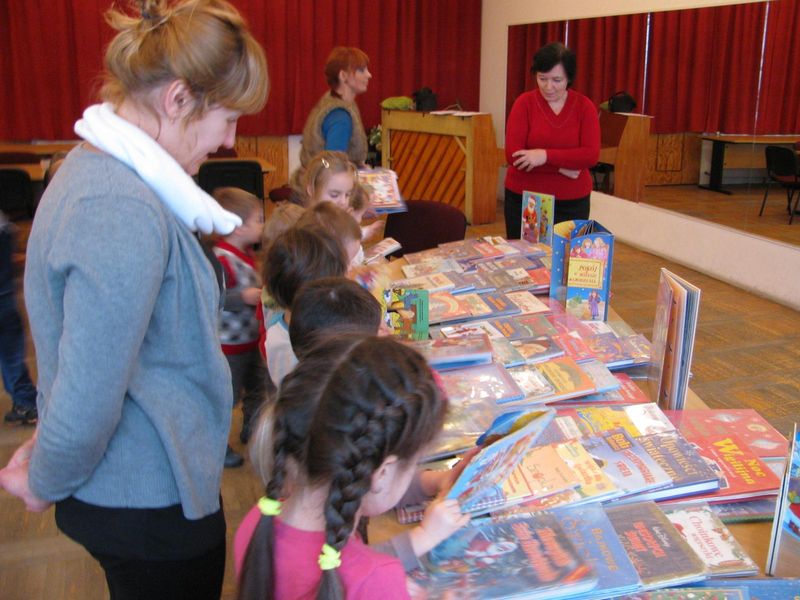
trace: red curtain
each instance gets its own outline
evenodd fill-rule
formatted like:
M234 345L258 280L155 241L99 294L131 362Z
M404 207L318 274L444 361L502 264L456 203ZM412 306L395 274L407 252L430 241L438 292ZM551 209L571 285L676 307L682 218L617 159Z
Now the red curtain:
M767 27L767 35L756 133L761 134L792 133L800 133L800 80L796 77L797 67L800 63L800 39L798 35L798 25L800 21L800 2L796 0L783 0L770 3Z
M590 98L597 104L608 100L611 95L618 91L626 91L634 97L637 103L637 107L641 108L644 77L647 14L637 14L570 21L570 47L576 54L578 70L573 87Z
M458 101L467 110L478 110L479 95L481 0L383 0L379 2L356 0L232 0L248 21L256 38L264 45L268 57L271 87L269 100L262 114L242 118L238 132L248 135L283 135L300 132L308 111L327 88L323 73L324 63L331 48L337 45L360 46L369 56L373 79L367 93L357 99L367 128L380 122L380 101L387 96L408 95L426 85L434 90L442 107ZM0 107L0 139L73 138L72 125L86 106L96 100L104 46L114 34L102 18L110 0L57 0L47 3L25 2L0 2Z
M533 56L539 48L551 42L565 42L566 27L567 21L540 23L525 25L517 25L508 27L506 114L507 118L515 100L522 93L533 88L535 81L530 71Z
M765 4L759 3L652 14L652 22L646 111L657 116L651 129L655 133L671 133L689 131L748 133L753 131L765 10Z

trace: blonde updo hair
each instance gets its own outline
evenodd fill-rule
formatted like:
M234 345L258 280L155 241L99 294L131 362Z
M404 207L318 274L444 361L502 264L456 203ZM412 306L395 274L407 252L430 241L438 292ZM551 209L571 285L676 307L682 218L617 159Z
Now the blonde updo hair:
M217 105L246 114L259 112L266 102L268 83L266 60L263 50L250 33L244 20L234 7L224 0L184 0L171 4L166 0L139 0L141 16L133 17L113 8L106 13L107 22L118 32L107 48L105 56L105 77L101 98L118 106L124 99L133 98L147 106L146 95L159 86L175 80L183 80L194 95L194 106L186 120L201 118L210 107Z

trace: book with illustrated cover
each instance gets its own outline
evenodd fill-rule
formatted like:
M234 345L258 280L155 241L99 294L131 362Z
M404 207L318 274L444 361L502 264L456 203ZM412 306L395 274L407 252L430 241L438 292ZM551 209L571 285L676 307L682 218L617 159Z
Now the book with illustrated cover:
M750 598L749 591L746 587L737 588L725 587L718 587L713 583L719 581L715 579L704 583L709 583L709 587L705 588L691 587L676 587L635 593L627 596L619 600L759 600ZM701 585L699 583L692 585Z
M530 291L539 294L545 294L549 291L551 274L549 266L544 265L526 270L527 274L531 281Z
M522 391L524 395L524 403L528 404L539 403L543 403L554 398L556 393L556 389L543 373L536 365L530 364L526 364L508 369L508 373L513 379Z
M516 340L526 338L531 338L555 335L556 331L546 318L542 315L520 315L515 316L489 320L490 324L494 327L510 340Z
M379 214L384 214L407 211L407 207L401 195L397 182L397 174L392 170L380 168L358 170L358 181L369 190L371 205L374 211Z
M592 380L574 360L567 356L560 356L535 365L545 376L555 389L555 394L552 400L561 400L588 395L596 391Z
M442 273L432 273L418 276L407 279L396 281L394 285L404 288L423 289L431 292L448 291L453 289L455 285L453 281L446 275ZM430 264L428 263L420 263L423 264Z
M558 334L573 334L581 338L590 336L596 333L595 329L585 322L570 314L565 312L553 312L545 316L555 329ZM551 304L557 304L551 298L549 300ZM543 298L543 301L547 301L547 298Z
M776 509L776 498L763 498L747 501L725 503L718 503L711 505L711 508L724 523L738 523L764 521L772 521L774 517Z
M501 336L501 337L490 338L490 342L492 346L494 360L508 369L508 368L525 364L526 359L515 347L511 341Z
M414 264L407 264L400 266L405 277L409 279L417 277L450 271L461 272L462 268L458 262L452 259L446 258L442 259L422 262Z
M700 591L705 588L709 588L729 590L739 590L747 592L746 600L800 600L800 578L786 578L770 577L768 578L728 579L713 579L692 584L692 588Z
M581 506L558 508L553 513L573 545L594 570L598 579L597 585L593 590L585 592L581 595L582 600L589 600L613 597L635 591L641 587L640 579L604 510L599 504L587 504Z
M715 490L719 488L719 478L715 470L706 462L693 445L686 440L678 431L673 431L639 436L637 441L651 457L669 476L672 480L672 484L667 487L637 496L636 500L664 500L676 498L681 498Z
M402 249L401 244L393 238L389 237L382 240L373 245L365 251L364 262L368 264L399 250Z
M601 392L572 400L562 401L558 406L579 406L620 405L650 403L650 399L628 375L624 373L617 372L612 374L617 380L619 384L618 388L612 391L606 392Z
M554 516L549 513L495 523L487 520L475 523L457 532L431 551L425 559L424 567L410 572L412 598L429 600L458 598L462 600L531 599L577 596L593 588L598 582L593 570L575 549Z
M520 309L507 295L496 291L479 294L482 301L491 308L490 318L497 318L509 315L515 315L520 313Z
M501 252L503 257L512 257L520 254L520 250L503 237L496 235L488 235L480 238L480 241L489 244Z
M552 246L552 262L550 296L565 302L566 311L583 320L598 320L605 321L607 317L613 259L614 235L596 221L588 220L564 221L555 225Z
M523 358L522 362L530 364L541 362L564 355L564 351L557 345L553 339L547 336L537 337L538 338L522 339L512 341L506 340Z
M499 291L504 292L516 290L519 286L516 279L504 269L494 269L490 270L478 270L475 274L479 276L491 290L486 291ZM484 263L486 265L494 265L494 262Z
M523 399L523 393L505 369L496 363L489 364L444 372L439 375L450 402L458 402L463 400L487 402L497 404Z
M492 338L501 338L505 339L501 332L485 321L472 321L451 325L445 325L438 328L431 328L431 337L443 337L447 338L460 337L466 335L476 335L485 334Z
M552 419L554 414L551 410L521 411L512 422L512 429L497 439L488 438L487 442L465 467L448 492L445 498L457 500L463 512L478 514L518 501L507 497L504 488L505 481Z
M483 276L483 274L476 272L465 272L460 274L460 278L455 278L451 277L458 286L466 288L465 291L471 291L477 293L482 293L496 291L496 287Z
M552 251L550 245L541 242L537 243L532 243L522 239L513 239L508 241L508 243L518 249L521 255L530 258L539 258L549 257Z
M800 430L795 423L792 438L792 443L776 505L776 511L773 523L767 560L766 571L769 575L787 577L800 575L798 567L800 563Z
M481 263L476 266L478 272L486 271L501 270L508 271L518 269L524 270L540 266L540 262L526 256L519 255L515 256L510 256L499 258L492 262L485 263Z
M522 291L511 291L506 293L507 298L515 305L519 308L520 314L537 314L551 312L551 308L529 291Z
M621 497L666 487L672 484L672 480L668 473L652 458L638 442L622 429L616 429L591 437L582 439L581 443L620 491Z
M598 461L584 445L582 441L576 440L568 440L560 443L552 444L552 446L573 472L579 477L580 483L574 490L579 494L574 503L604 501L621 496L625 492L617 484L605 469L605 465Z
M632 356L621 339L616 336L613 332L609 332L588 336L583 339L590 352L599 360L605 364L608 368L613 370L630 366L634 364L634 360Z
M711 509L708 504L703 503L687 506L674 506L664 507L663 511L669 520L683 536L702 561L710 576L744 576L757 574L759 570L757 565L747 554L728 529Z
M610 506L605 508L606 513L638 574L645 588L653 588L684 584L705 579L707 569L683 537L654 502L642 502L618 506Z
M468 310L470 319L475 318L486 318L492 315L492 308L485 302L480 294L470 292L458 295L459 302Z
M404 253L403 257L408 264L416 264L425 262L438 261L448 258L453 258L457 260L457 258L450 253L443 249L437 247L416 252L408 253Z
M438 370L447 370L483 364L491 362L493 355L492 346L487 335L483 335L421 340L410 342L409 345L422 354L430 365Z
M614 391L620 387L620 380L616 378L614 374L601 362L595 359L591 359L580 363L581 369L587 374L592 381L597 393Z
M563 349L565 353L577 362L581 363L590 360L596 360L596 357L584 340L577 332L570 332L568 333L561 333L553 336L554 341Z
M461 320L471 317L470 309L457 297L447 291L429 293L429 323L434 324Z
M533 244L542 243L552 246L553 232L555 199L553 195L528 191L524 191L521 206L521 224L520 239Z
M456 295L468 292L472 292L476 291L475 284L463 272L449 271L444 271L443 274L449 278L453 283L453 287L449 290L452 294Z
M382 306L385 310L385 322L391 334L403 339L414 340L422 340L427 339L429 326L428 319L428 308L429 298L427 290L395 288L389 288L384 292Z
M545 436L548 442L588 437L619 428L624 429L633 437L675 430L674 426L654 402L640 404L605 406L557 407L557 415Z
M680 411L666 410L664 412L680 431L687 435L710 435L732 433L747 444L749 448L765 462L778 461L782 465L788 453L789 445L785 437L755 410L751 409L685 409Z

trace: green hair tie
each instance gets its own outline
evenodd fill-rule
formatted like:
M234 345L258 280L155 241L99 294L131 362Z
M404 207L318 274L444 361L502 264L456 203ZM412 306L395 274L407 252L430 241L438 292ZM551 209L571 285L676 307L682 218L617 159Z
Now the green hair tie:
M262 515L267 516L276 516L281 514L281 502L264 496L258 500L257 505Z
M338 568L341 564L341 552L326 543L322 546L322 552L319 557L318 561L320 567L323 571Z

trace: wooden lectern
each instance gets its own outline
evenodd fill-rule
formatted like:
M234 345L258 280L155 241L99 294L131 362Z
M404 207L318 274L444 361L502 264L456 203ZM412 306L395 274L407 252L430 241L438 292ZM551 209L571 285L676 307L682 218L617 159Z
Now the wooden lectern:
M629 113L613 113L606 110L600 110L601 148L599 162L614 164L614 184L613 195L638 202L644 200L644 189L647 178L647 147L652 116Z
M498 164L494 129L490 114L475 114L466 116L440 115L421 112L382 110L382 166L396 171L402 196L407 199L422 199L443 202L459 208L466 215L468 222L474 225L494 222L496 216Z

